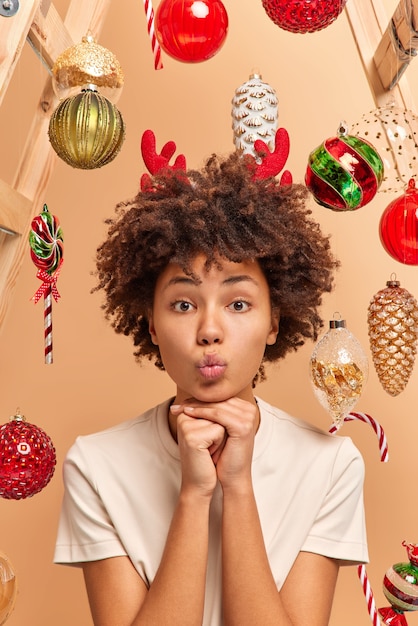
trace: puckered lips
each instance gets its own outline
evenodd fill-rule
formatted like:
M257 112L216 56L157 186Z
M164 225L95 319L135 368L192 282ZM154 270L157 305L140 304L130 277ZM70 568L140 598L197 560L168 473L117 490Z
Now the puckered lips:
M206 355L197 363L197 368L200 373L202 377L208 380L215 380L221 377L224 373L226 369L226 361L217 355L211 354L210 355Z

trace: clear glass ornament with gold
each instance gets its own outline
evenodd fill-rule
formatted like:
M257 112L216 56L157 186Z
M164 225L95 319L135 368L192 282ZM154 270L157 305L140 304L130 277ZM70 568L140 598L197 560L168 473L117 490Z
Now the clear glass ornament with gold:
M411 178L417 179L418 155L418 117L413 111L404 109L398 105L392 96L387 103L363 115L361 119L352 126L351 133L356 136L362 137L371 142L378 152L384 164L384 174L382 182L378 190L380 193L403 191Z
M340 428L345 418L355 406L361 396L368 378L368 360L366 354L357 338L347 329L345 320L335 317L329 323L329 329L317 344L310 358L310 377L314 393L319 402L330 414L333 420L333 425L336 429Z
M17 586L15 573L10 561L6 555L0 551L0 626L6 623L14 609L17 592Z

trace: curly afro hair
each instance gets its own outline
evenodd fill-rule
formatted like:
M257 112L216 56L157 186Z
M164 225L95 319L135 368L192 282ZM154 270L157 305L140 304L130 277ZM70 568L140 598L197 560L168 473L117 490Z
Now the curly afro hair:
M280 310L280 330L276 343L266 347L264 361L276 361L304 344L307 339L316 339L323 322L318 312L323 293L331 291L333 284L333 272L338 264L331 253L329 238L323 235L318 224L310 217L311 212L306 205L308 190L302 185L281 185L273 178L258 181L255 176L255 160L234 152L227 157L211 156L201 170L178 171L166 169L153 177L151 189L139 192L132 201L120 203L116 208L116 217L107 220L109 237L98 247L96 263L98 283L92 291L105 290L105 300L102 307L116 332L132 337L137 361L147 357L163 370L157 346L152 343L148 328L149 313L152 309L155 285L158 277L170 261L179 264L186 273L192 274L191 263L198 254L204 254L208 268L223 258L233 262L249 259L257 259L269 285L272 308ZM263 364L259 374L264 377Z

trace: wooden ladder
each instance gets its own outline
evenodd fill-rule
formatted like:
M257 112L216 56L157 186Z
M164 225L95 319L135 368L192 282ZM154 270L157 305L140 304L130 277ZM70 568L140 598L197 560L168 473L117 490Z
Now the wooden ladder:
M38 103L24 149L11 186L0 179L0 331L2 326L23 259L28 249L28 236L32 219L38 214L57 158L49 143L48 130L50 115L57 105L58 100L52 88L52 81L50 76L46 81ZM67 48L77 43L89 32L97 40L110 5L110 0L71 0L65 19L61 19L54 5L49 0L21 0L18 11L9 17L0 16L0 107L24 46L27 41L50 70L59 55Z

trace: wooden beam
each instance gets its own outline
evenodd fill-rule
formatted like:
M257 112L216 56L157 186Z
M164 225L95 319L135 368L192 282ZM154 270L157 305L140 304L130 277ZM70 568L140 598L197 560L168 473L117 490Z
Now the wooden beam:
M35 15L39 8L42 0L27 0L20 3L19 9L15 15L11 17L4 17L0 16L0 106L3 99L17 63L18 63L26 38L28 32Z
M35 14L27 38L32 47L50 72L56 59L63 51L76 43L72 38L62 19L58 13L54 5L50 4L46 12L44 8L44 2Z
M14 235L21 234L24 229L29 217L31 214L32 204L30 200L18 192L2 180L0 180L0 229L4 232Z

